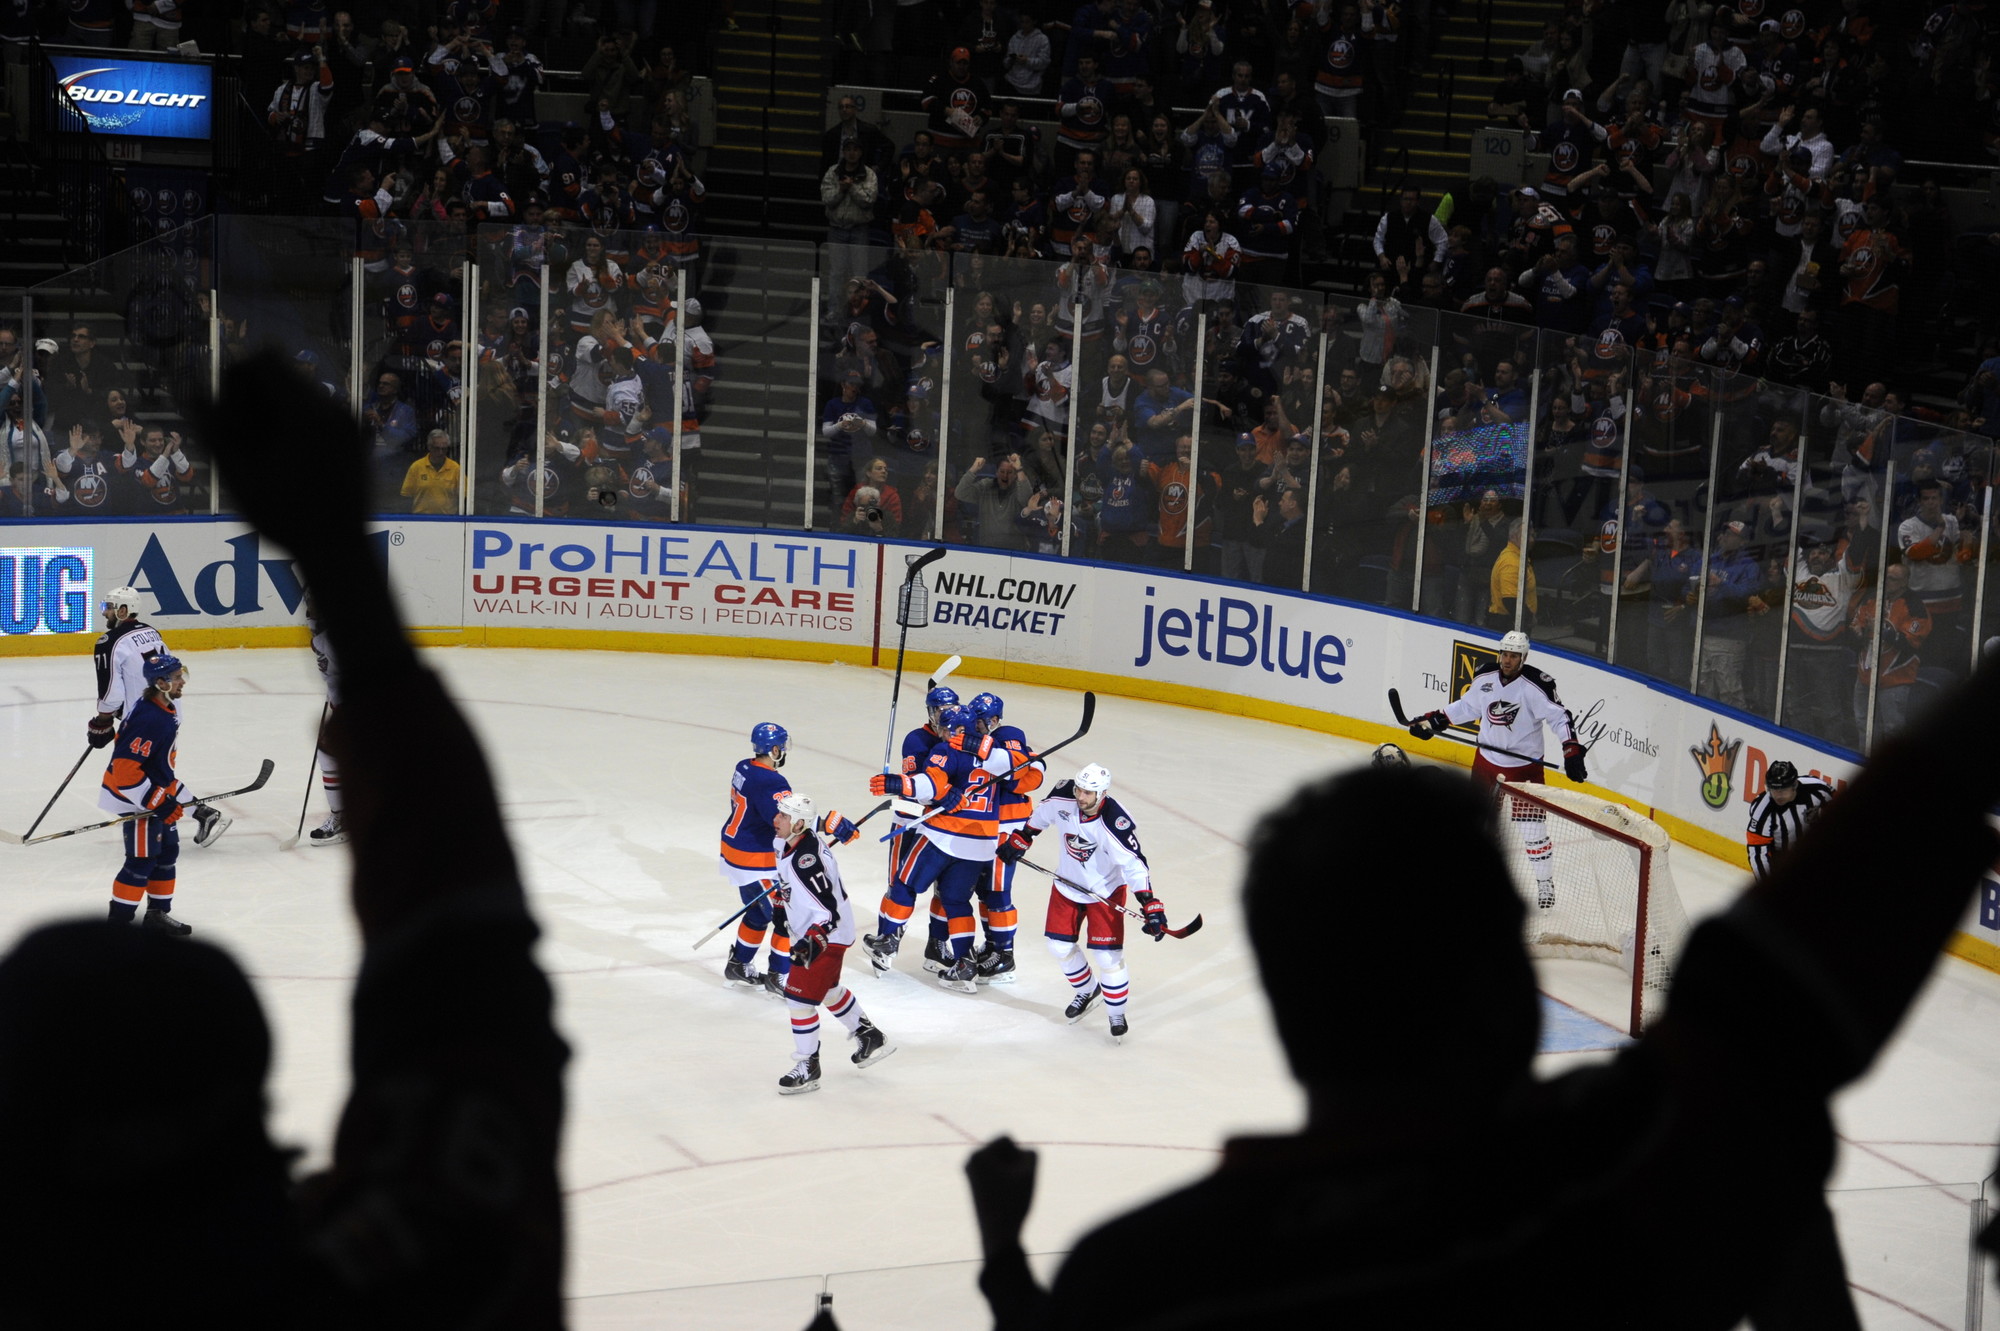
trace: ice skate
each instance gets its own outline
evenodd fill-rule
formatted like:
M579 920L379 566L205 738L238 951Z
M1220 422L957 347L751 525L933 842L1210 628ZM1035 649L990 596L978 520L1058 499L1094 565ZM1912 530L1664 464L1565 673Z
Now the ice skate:
M953 961L944 942L935 938L927 939L922 964L925 971L933 973L941 973L951 968Z
M1012 951L989 947L980 954L976 962L977 980L980 984L1013 983L1016 979L1016 962Z
M748 963L732 960L725 964L723 974L726 984L760 989L765 985L764 974L751 968Z
M971 959L968 957L959 959L948 969L941 972L938 977L939 984L944 988L958 992L971 994L978 992L977 973Z
M761 977L761 982L764 988L769 994L782 1000L785 996L788 975L779 973L774 970L766 970Z
M1123 1016L1111 1018L1109 1026L1110 1037L1114 1044L1121 1044L1129 1029L1128 1023Z
M779 1094L794 1095L819 1090L820 1073L819 1056L816 1052L795 1064L789 1073L780 1078L778 1082Z
M1079 1020L1096 1003L1102 991L1094 983L1089 990L1074 997L1065 1011L1065 1017L1072 1024Z
M193 839L196 846L206 847L214 843L232 823L232 819L223 815L211 806L197 803L189 807L198 827Z
M858 1067L867 1067L895 1052L896 1047L888 1043L882 1032L870 1020L863 1018L855 1034L857 1047L850 1060Z
M343 815L339 813L331 813L322 824L308 833L308 843L313 846L330 846L346 842L348 838L344 825Z
M885 973L891 970L901 939L900 933L885 934L865 934L862 940L872 966L879 973Z
M165 934L171 937L185 937L191 934L191 927L177 920L166 910L149 909L144 913L141 926Z
M1536 902L1538 908L1544 910L1552 909L1556 903L1555 891L1552 882L1538 882Z

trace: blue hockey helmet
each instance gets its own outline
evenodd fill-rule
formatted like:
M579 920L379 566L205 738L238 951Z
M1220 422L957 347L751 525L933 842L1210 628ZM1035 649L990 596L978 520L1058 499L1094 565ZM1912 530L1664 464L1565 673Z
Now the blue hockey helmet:
M942 733L949 738L955 733L974 731L976 724L976 716L970 707L953 704L943 708L939 714L939 726Z
M1004 713L1004 702L998 695L990 692L983 692L974 696L967 705L975 720L982 723L984 729L989 731L1002 720Z
M750 735L753 751L759 756L772 755L776 766L783 767L789 743L789 735L785 728L776 723L766 722L755 726Z
M164 650L144 659L142 667L143 676L149 684L160 684L184 670L184 662Z
M933 687L926 695L925 702L928 714L934 726L938 724L942 710L959 704L959 697L954 690L946 686Z

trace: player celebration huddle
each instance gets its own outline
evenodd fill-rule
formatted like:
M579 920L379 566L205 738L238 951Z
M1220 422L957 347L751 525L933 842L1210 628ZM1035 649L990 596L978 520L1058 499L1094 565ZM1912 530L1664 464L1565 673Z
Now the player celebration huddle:
M903 737L899 769L870 777L869 792L889 798L855 822L830 809L824 815L782 775L791 737L783 726L766 721L751 731L752 756L737 763L721 834L720 871L742 899L732 954L722 967L725 982L785 999L798 1060L777 1083L782 1095L813 1091L820 1085L820 1008L837 1018L856 1043L850 1061L865 1069L896 1050L841 979L846 953L858 939L876 976L893 973L904 933L926 892L930 894L922 965L946 991L975 996L982 986L1016 981L1014 879L1023 863L1053 879L1043 934L1073 994L1063 1014L1073 1024L1102 1002L1114 1043L1128 1034L1129 976L1123 952L1126 916L1136 917L1149 937L1185 936L1200 927L1200 918L1170 930L1131 816L1109 795L1110 773L1093 763L1034 799L1047 780L1045 757L1087 731L1095 699L1086 694L1084 725L1072 739L1036 752L1021 729L1006 723L1003 699L987 691L966 700L936 681L925 697L927 721ZM834 850L858 842L863 824L892 809L888 879L873 932L862 933ZM1024 857L1040 832L1058 832L1060 869L1045 869Z

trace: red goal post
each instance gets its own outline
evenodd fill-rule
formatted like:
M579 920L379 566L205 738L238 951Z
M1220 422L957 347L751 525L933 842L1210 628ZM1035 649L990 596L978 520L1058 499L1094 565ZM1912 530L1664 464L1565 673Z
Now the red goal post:
M1584 792L1527 783L1498 783L1502 848L1527 909L1525 940L1533 956L1593 960L1618 965L1631 976L1629 1033L1636 1037L1662 1014L1675 963L1688 932L1688 920L1673 881L1669 856L1671 840L1657 823L1622 805Z

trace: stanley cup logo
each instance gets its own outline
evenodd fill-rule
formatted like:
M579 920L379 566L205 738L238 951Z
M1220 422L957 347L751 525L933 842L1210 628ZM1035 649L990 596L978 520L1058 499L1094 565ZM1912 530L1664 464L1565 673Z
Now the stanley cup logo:
M1741 739L1725 743L1715 723L1711 722L1709 737L1705 745L1691 747L1689 751L1702 775L1701 793L1706 805L1719 810L1726 805L1730 794L1735 761L1742 744Z

